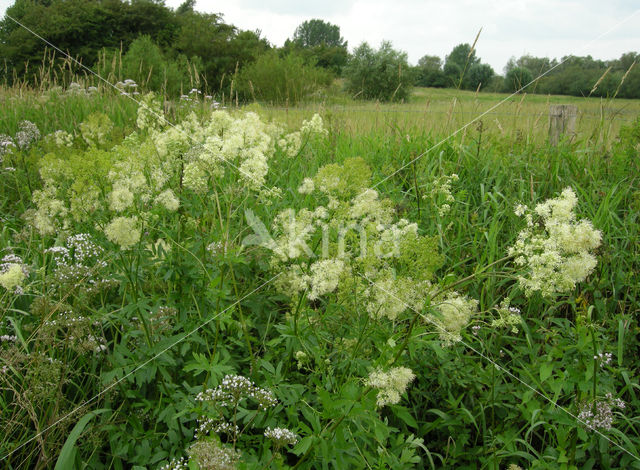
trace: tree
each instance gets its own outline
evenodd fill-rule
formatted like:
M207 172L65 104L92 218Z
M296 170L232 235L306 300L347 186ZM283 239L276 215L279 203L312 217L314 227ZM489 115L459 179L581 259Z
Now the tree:
M344 75L346 79L346 88L353 96L362 99L377 99L383 101L400 101L408 98L410 89L411 76L406 53L394 50L391 43L384 40L378 50L373 49L368 43L364 42L355 50L344 70Z
M487 87L493 76L494 72L491 66L487 64L476 63L469 68L468 73L467 84L470 89L483 89Z
M222 15L196 12L186 12L179 17L179 30L173 48L175 54L183 54L188 57L199 57L203 60L204 74L211 89L218 87L224 76L229 77L235 73L236 69L253 62L256 58L270 47L267 40L260 38L260 32L246 31L241 31L232 25L224 23Z
M416 69L417 74L416 79L416 84L420 86L431 87L445 87L447 84L445 75L442 69L442 62L441 57L426 55L419 59Z
M339 26L317 19L312 20L306 21L297 27L291 40L286 41L284 47L285 54L294 53L304 58L306 64L315 66L316 65L330 70L339 75L348 58L347 42L340 35L340 30Z
M534 78L532 72L528 69L524 67L519 67L517 66L510 69L506 74L504 83L505 91L510 92L514 92L519 90L523 87L531 82Z
M465 89L473 88L468 78L467 72L475 65L480 63L480 59L475 54L475 50L467 43L456 45L451 53L445 58L444 72L449 82L457 87Z
M340 35L340 30L339 26L324 21L320 19L312 19L304 22L296 28L292 40L292 42L301 47L306 48L314 47L322 45L330 47L347 48L347 43Z

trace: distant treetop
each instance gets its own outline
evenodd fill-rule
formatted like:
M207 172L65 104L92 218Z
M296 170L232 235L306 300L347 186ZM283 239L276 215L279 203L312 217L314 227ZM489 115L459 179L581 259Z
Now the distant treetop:
M336 47L347 48L347 43L340 35L340 27L320 19L312 19L304 22L295 29L292 42L301 47L313 47L323 45L331 47Z

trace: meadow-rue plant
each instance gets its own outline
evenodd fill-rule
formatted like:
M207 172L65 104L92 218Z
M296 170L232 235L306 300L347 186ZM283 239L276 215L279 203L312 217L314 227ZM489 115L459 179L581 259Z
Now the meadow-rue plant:
M5 258L0 269L0 285L7 290L16 293L22 293L22 285L26 277L22 264L20 263L5 262Z
M558 198L551 199L537 205L533 211L519 207L515 211L526 216L527 227L521 230L515 243L508 252L514 259L516 266L524 268L527 274L519 276L518 280L528 297L538 291L544 296L567 292L574 288L576 283L584 281L597 264L593 251L600 246L602 235L588 220L577 220L574 211L578 199L571 188L566 188ZM534 221L534 216L538 218L539 222Z
M115 217L105 228L105 234L109 240L119 245L121 249L126 250L130 248L140 240L141 234L140 224L136 217Z
M396 367L385 371L378 369L372 371L366 381L367 385L378 390L377 399L377 406L382 407L391 404L396 404L400 402L401 396L406 390L407 386L415 379L415 375L410 369L403 367Z

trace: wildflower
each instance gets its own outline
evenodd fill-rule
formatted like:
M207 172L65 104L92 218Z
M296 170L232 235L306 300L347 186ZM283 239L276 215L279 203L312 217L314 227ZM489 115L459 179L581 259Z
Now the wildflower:
M198 465L201 470L234 470L241 457L241 453L229 447L226 447L218 441L207 439L205 440L199 440L191 446L188 452L190 456Z
M500 306L493 307L501 317L492 321L491 326L496 328L505 327L510 327L512 333L518 333L518 329L517 327L521 322L520 310L518 308L510 306L510 299L506 298L501 302Z
M595 354L593 358L595 361L599 361L601 366L603 367L610 364L613 358L612 354L607 352L603 353L601 352L596 355Z
M2 161L2 156L8 153L13 149L15 148L15 145L11 137L5 134L0 134L0 164Z
M27 149L32 143L40 138L40 132L35 124L29 121L22 121L19 125L19 130L15 136L15 141L19 148L23 150Z
M7 269L0 273L0 285L9 291L14 291L19 290L23 282L26 277L22 268L21 264L10 264Z
M236 375L226 375L219 386L214 389L208 389L204 392L200 392L196 397L196 401L214 403L222 407L231 406L238 403L242 398L251 398L258 402L258 409L265 410L276 405L277 401L273 393L268 390L258 387L250 380L242 376Z
M300 151L302 144L301 132L294 132L286 135L278 141L278 145L284 152L288 157L292 158L298 155Z
M310 178L305 178L300 186L299 185L298 192L301 194L311 194L314 190L314 183L312 179Z
M174 458L167 464L159 468L159 470L188 470L189 466L187 462L184 457L180 457L179 459Z
M580 407L580 411L577 418L588 428L594 430L611 430L614 418L613 413L613 408L625 409L625 402L618 398L614 398L611 393L607 393L603 400L595 400L592 402L584 402Z
M63 201L57 198L55 187L48 185L41 190L34 191L33 196L33 203L37 206L37 210L32 214L31 221L33 225L42 235L46 235L55 233L58 226L59 220L64 218L67 214L68 210L65 206Z
M118 212L122 212L128 208L133 204L134 199L134 195L129 189L123 182L117 182L114 186L112 191L109 196L110 200L110 206L111 210Z
M407 387L416 377L410 369L403 367L397 367L391 369L387 372L377 369L371 372L366 382L368 386L378 389L377 400L377 406L381 407L390 404L397 404L400 400L401 396L405 391Z
M273 428L267 427L264 433L264 436L272 441L278 448L282 447L286 445L295 445L298 441L297 435L288 429L279 427Z
M57 146L62 147L71 147L73 144L73 135L63 130L58 130L53 133L53 138Z
M105 113L93 113L88 116L85 121L80 124L80 132L82 137L89 146L96 146L105 144L113 129L113 123Z
M303 120L301 128L301 133L314 134L325 135L329 132L324 128L323 121L320 115L315 113L310 120Z
M442 301L435 305L441 316L434 321L439 328L440 337L447 346L461 340L461 330L466 326L470 319L477 309L478 301L474 299L469 299L461 295L456 292L452 292Z
M518 280L528 296L535 292L540 292L544 296L566 292L574 288L577 283L583 281L593 270L598 262L592 252L600 245L602 236L600 231L594 229L588 220L577 221L573 210L577 202L577 198L571 188L566 188L558 198L548 200L536 206L532 212L526 212L527 227L520 232L515 243L508 252L514 259L516 266L525 268L527 274L519 276ZM538 226L533 223L533 213L541 218L542 225ZM522 212L527 209L522 209L517 212Z
M155 200L155 203L164 206L167 210L171 211L175 211L179 208L180 202L171 189L167 189L158 195Z
M328 259L319 261L310 266L311 274L310 279L311 291L309 294L309 299L313 300L333 291L337 288L340 277L345 269L345 265L343 261L338 259Z
M139 241L141 236L141 230L140 230L137 217L117 217L110 222L104 230L106 235L109 240L119 245L124 250L128 249Z
M414 281L408 278L395 278L390 275L384 275L379 279L373 282L373 284L365 293L369 299L366 304L366 310L372 318L381 318L385 317L392 321L396 320L399 315L409 308L417 311L421 309L429 289L428 283L423 283Z

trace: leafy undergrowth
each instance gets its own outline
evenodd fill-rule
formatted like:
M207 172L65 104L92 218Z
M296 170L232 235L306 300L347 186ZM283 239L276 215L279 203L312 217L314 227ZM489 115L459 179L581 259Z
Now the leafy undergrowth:
M250 112L185 108L176 126L165 121L158 102L149 94L136 114L89 110L78 125L44 131L45 111L30 122L18 122L1 138L0 327L2 458L7 468L323 468L640 468L637 295L639 186L637 179L639 121L625 130L612 152L603 154L577 144L554 147L480 136L445 143L423 154L442 137L418 132L353 136L316 115L292 131Z

